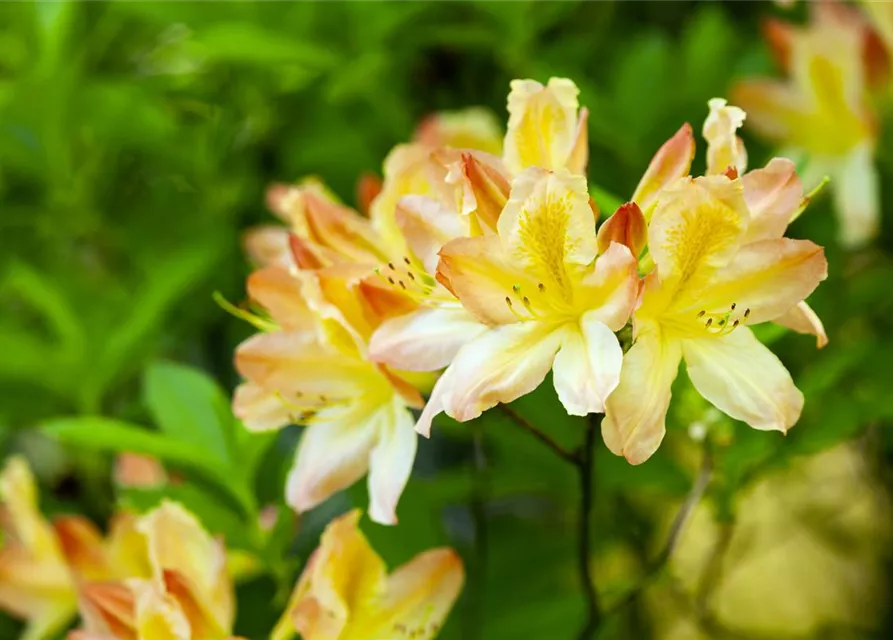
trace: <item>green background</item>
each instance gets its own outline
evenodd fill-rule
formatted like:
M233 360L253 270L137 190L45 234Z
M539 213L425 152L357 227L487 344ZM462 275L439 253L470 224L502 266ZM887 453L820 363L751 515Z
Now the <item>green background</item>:
M510 79L570 77L579 85L589 116L591 183L621 198L631 193L654 151L686 120L699 131L709 97L726 95L735 78L776 72L759 32L760 20L772 14L802 19L802 6L788 13L769 3L482 3L207 3L203 2L37 3L0 3L0 453L26 452L40 475L47 512L81 512L104 524L118 501L141 509L156 502L160 494L115 492L109 481L110 451L125 449L154 452L192 481L172 491L233 546L261 554L267 573L239 586L238 634L263 638L303 560L329 517L367 499L362 484L309 514L299 526L284 516L273 535L263 536L252 523L261 505L277 502L299 429L253 439L229 416L226 396L237 383L231 352L251 328L226 314L211 298L214 291L239 302L249 267L239 241L246 227L273 220L263 204L266 184L316 174L351 204L360 173L379 172L390 147L409 138L419 119L434 111L482 104L503 118ZM420 448L416 471L400 504L398 528L363 527L392 567L428 547L450 543L465 557L469 583L441 638L573 638L583 623L575 554L577 479L573 470L507 420L493 417L471 425L442 424ZM831 275L809 301L825 322L831 345L817 352L811 338L772 331L765 334L808 398L802 420L786 439L719 419L710 432L715 468L706 503L717 521L734 523L747 489L845 441L855 443L866 474L856 491L870 491L883 504L891 487L893 308L889 203L878 242L855 253L840 249L830 198L824 196L793 225L789 234L825 245ZM697 471L697 449L686 430L706 409L681 380L669 421L668 444L648 463L635 469L600 448L596 458L594 527L597 583L607 604L634 587ZM881 580L866 593L841 581L840 589L878 604L850 617L818 620L809 635L796 635L783 615L773 637L869 638L893 628L885 607L890 545L883 528L835 532L832 515L804 522L845 561L855 545L865 550ZM683 606L638 596L603 628L603 637L660 638ZM566 416L546 387L517 405L569 448L580 441L583 424ZM744 128L752 166L762 165L772 153ZM891 166L882 140L879 161L887 204ZM705 618L700 625L707 638L729 635ZM0 638L15 638L15 623L0 620ZM618 549L627 561L618 572L607 565ZM694 170L704 169L701 140Z

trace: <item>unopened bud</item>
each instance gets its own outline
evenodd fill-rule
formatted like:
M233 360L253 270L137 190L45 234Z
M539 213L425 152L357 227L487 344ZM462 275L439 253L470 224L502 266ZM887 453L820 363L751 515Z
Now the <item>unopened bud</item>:
M598 231L597 242L600 254L606 252L612 242L623 244L629 248L633 256L638 258L647 243L647 225L642 211L635 202L629 202L620 206L615 213L604 222Z

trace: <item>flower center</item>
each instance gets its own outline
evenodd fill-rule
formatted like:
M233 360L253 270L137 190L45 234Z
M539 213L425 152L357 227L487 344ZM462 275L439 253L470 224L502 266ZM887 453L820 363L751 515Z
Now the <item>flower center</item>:
M705 310L699 311L696 317L698 322L702 324L704 328L708 333L719 336L726 335L735 330L742 322L747 320L750 314L750 308L738 309L738 304L733 302L730 306L729 310L716 313L709 313Z

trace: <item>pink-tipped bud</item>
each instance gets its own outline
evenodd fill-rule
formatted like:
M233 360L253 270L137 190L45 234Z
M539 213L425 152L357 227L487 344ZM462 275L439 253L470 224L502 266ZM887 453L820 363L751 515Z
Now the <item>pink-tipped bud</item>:
M495 230L500 215L508 200L510 188L509 181L497 170L480 161L472 153L462 153L462 168L476 201L476 214L483 225Z

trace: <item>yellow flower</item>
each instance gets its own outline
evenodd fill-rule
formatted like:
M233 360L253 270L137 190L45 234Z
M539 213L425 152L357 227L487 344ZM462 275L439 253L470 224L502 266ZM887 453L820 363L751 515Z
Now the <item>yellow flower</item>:
M0 478L0 498L3 504L4 537L0 551L0 608L28 622L23 638L33 640L50 637L60 631L75 615L77 608L74 581L56 531L40 512L35 481L24 458L14 457L7 461Z
M299 633L304 640L393 640L402 639L429 640L436 635L460 592L464 579L463 562L453 550L444 548L424 552L389 574L385 565L358 528L359 511L352 511L330 522L323 534L319 547L311 556L292 594L287 610L273 632L272 640L288 640Z
M84 627L70 636L72 640L207 640L229 638L234 616L233 586L227 571L225 550L222 543L206 532L196 518L177 503L165 501L157 508L138 518L128 516L115 521L112 536L119 542L109 550L119 576L113 580L84 582L80 588L80 607Z
M269 430L291 423L307 424L286 489L288 503L299 512L310 509L369 472L370 516L379 523L396 523L395 507L409 476L417 447L410 406L420 407L423 401L417 390L396 372L368 360L365 347L373 329L380 321L375 305L386 308L393 302L390 290L378 290L366 281L366 269L343 265L292 274L274 266L254 273L249 280L249 295L270 313L277 328L248 339L236 351L236 366L247 381L236 390L233 409L250 430Z
M585 178L564 170L553 172L535 168L524 171L512 184L511 196L498 222L498 234L452 240L441 249L437 277L488 330L461 348L435 387L416 429L427 435L433 416L442 411L460 421L470 420L496 404L511 401L533 390L552 369L557 393L568 412L577 416L604 410L604 401L618 383L622 354L615 334L628 320L635 300L638 284L635 260L626 247L615 243L598 257L594 214L590 206Z
M641 303L634 316L635 342L625 356L619 386L608 399L602 430L607 446L633 463L643 462L656 450L663 436L671 386L683 358L690 378L700 393L720 410L759 429L786 431L798 420L804 399L781 362L755 338L748 325L778 319L804 300L826 276L826 263L822 249L808 241L769 236L747 242L751 216L746 202L744 182L721 174L698 178L683 178L661 192L649 225L649 252L657 269L646 277Z
M869 103L869 82L873 71L869 45L870 31L861 16L846 6L830 2L822 2L811 5L811 19L805 27L796 27L777 22L771 22L767 33L782 66L789 76L787 80L755 79L739 83L732 91L734 100L748 112L751 124L764 135L794 150L808 154L807 185L825 175L831 177L840 224L840 239L847 246L858 246L872 239L877 234L879 218L879 189L877 172L873 160L877 139L876 117Z

